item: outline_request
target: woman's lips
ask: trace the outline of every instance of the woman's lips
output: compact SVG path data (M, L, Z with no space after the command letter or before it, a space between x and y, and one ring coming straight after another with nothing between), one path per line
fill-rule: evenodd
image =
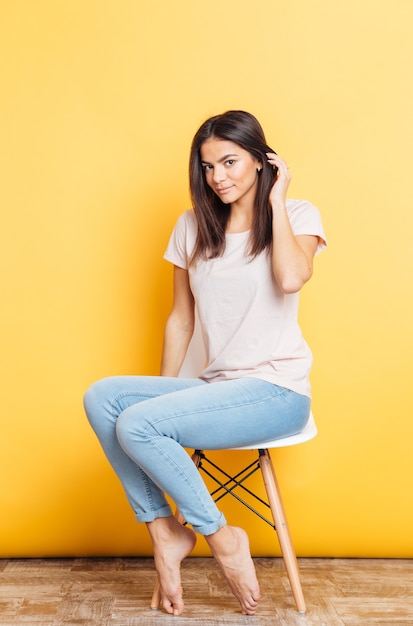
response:
M219 195L222 195L227 193L234 187L232 186L228 186L230 187L221 188L217 188L216 191Z

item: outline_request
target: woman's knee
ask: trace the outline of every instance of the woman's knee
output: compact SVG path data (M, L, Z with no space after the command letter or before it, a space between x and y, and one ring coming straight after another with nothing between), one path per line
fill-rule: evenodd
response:
M119 416L116 425L116 436L122 448L126 451L128 451L130 447L137 443L142 444L149 440L150 438L151 425L146 418L146 412L143 412L138 405L135 405L124 410Z
M132 438L132 431L136 431L133 427L133 421L128 416L128 411L126 411L120 415L116 423L116 437L123 450L128 453L129 448Z
M90 422L92 423L107 405L109 401L110 391L110 384L111 378L106 378L97 381L90 386L84 394L83 403L86 414Z

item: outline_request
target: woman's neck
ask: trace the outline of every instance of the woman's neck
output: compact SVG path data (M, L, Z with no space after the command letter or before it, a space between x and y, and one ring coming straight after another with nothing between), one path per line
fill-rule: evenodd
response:
M247 231L251 229L253 220L253 212L252 208L240 207L236 205L231 205L230 216L227 224L226 233L231 234L239 233Z

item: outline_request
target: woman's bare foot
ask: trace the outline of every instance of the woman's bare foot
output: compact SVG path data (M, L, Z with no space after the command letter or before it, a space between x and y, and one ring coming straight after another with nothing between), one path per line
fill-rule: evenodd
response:
M205 537L217 562L233 593L240 603L243 614L251 615L255 614L260 596L259 584L256 576L255 569L250 553L249 542L247 534L240 528L229 526L226 525L214 534Z
M162 598L162 604L166 612L177 616L182 613L184 606L182 597L183 593L180 575L180 565L183 559L189 555L196 542L196 535L191 529L179 523L175 517L159 518L147 524L154 548L154 557Z

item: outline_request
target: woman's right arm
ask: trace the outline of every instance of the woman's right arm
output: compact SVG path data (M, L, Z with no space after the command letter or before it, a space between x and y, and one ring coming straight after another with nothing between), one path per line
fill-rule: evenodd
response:
M188 271L184 269L174 266L173 306L166 323L161 365L161 375L177 377L183 362L194 330L194 300L190 286Z

